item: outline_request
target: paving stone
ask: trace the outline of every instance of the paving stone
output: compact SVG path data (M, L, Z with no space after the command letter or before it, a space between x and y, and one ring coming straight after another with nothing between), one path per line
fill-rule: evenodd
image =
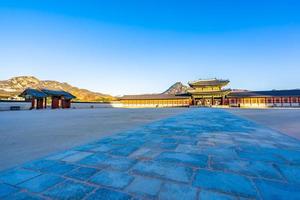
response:
M177 143L177 140L174 138L165 138L161 141L164 143Z
M130 200L131 198L131 196L127 194L116 191L115 191L108 189L104 188L100 188L94 193L90 195L87 199L88 200L96 200L94 199L101 200Z
M284 165L278 165L279 168L282 173L290 183L295 183L300 185L300 166Z
M249 179L245 177L236 174L204 170L199 170L196 174L194 182L193 180L193 185L205 189L214 190L227 193L231 193L235 195L238 195L246 197L255 197L257 196L256 191Z
M50 189L43 193L47 196L54 199L73 200L81 199L90 193L94 188L92 186L77 182L71 181L66 181L61 184L59 184Z
M102 144L111 143L112 139L112 137L106 137L108 138L103 138L95 142L95 143L100 144Z
M41 170L44 172L58 174L64 174L77 168L77 166L75 165L65 163L61 162L57 162L56 164L44 169Z
M149 161L144 161L137 163L132 169L133 172L138 174L156 177L160 177L172 180L183 182L189 182L192 176L193 172L191 168L182 166L177 166L172 163L164 163L156 161L155 162Z
M232 159L237 159L237 154L235 150L233 148L229 147L223 147L225 146L220 147L214 146L216 147L205 147L201 149L201 153L205 155L210 155L215 157L219 157L225 159L225 160Z
M299 195L300 142L277 132L235 116L219 109L192 109L187 113L146 125L134 130L128 131L109 137L37 160L27 163L16 169L0 172L0 199L32 199L40 197L22 191L43 192L51 199L81 199L86 197L90 199L129 199L133 197L144 199L194 199L198 197L202 199L260 199L300 199ZM56 174L62 175L69 180L61 182L50 178ZM205 168L208 156L211 170L202 169L195 172L192 168L196 167ZM94 190L93 184L104 186ZM82 183L87 180L92 184ZM12 185L16 185L15 189Z
M33 192L37 192L35 193L41 192L57 184L58 183L63 181L64 179L58 176L48 174L44 174L24 182L18 185L20 187L25 188L30 191Z
M120 157L116 158L117 157L112 157L108 159L107 158L104 162L103 160L103 165L104 165L112 169L124 171L125 170L127 170L136 163L136 161L132 159Z
M300 150L290 150L275 148L277 149L272 148L274 149L269 148L269 150L274 150L276 154L278 154L279 155L290 163L294 165L300 165Z
M73 148L75 149L73 150L80 151L90 151L95 148L99 146L98 144L92 143L93 144L88 144Z
M203 167L203 168L207 166L208 157L204 155L193 154L189 153L170 152L163 152L155 159L157 160L167 162L172 162L185 164L192 165L198 167Z
M164 200L176 200L191 199L196 199L197 191L195 188L188 185L184 185L172 183L164 183L162 187L161 191L159 195L159 199Z
M175 148L179 145L178 144L170 143L161 143L157 146L159 146L159 148L169 150L177 149Z
M268 181L256 180L255 183L263 199L278 200L286 200L284 199L293 200L299 200L300 198L300 189L299 191L300 186L294 184L294 185L272 181Z
M110 144L101 144L100 146L92 149L92 151L99 152L108 152L118 147L118 146Z
M86 180L88 179L99 171L99 170L92 168L85 167L81 167L79 168L78 168L70 172L65 175L66 176L76 179L81 180Z
M17 188L6 184L0 183L0 199L1 199L7 196L17 192L18 190Z
M133 193L140 195L144 195L152 197L155 197L158 193L162 184L161 180L150 178L137 176L134 180L126 189L128 192Z
M1 173L0 176L0 181L13 185L15 185L30 179L39 175L40 175L40 173L25 169L13 169Z
M265 154L262 152L251 152L241 151L237 151L238 155L240 158L245 159L251 161L262 161L276 163L285 163L286 161L284 159L277 155L271 154Z
M78 161L79 165L80 164L91 166L103 166L103 161L104 161L109 158L110 158L109 156L102 153L98 153L94 154L83 159Z
M88 152L80 152L73 154L62 159L62 161L69 162L76 162L84 158L93 154L94 153Z
M150 141L146 144L146 148L156 149L167 150L172 150L177 149L175 148L179 145L176 143L164 143L160 140L162 139L155 141Z
M156 149L148 148L141 148L139 149L130 155L131 158L142 159L151 159L155 157L161 153L161 151Z
M20 193L15 193L6 197L6 198L3 199L7 200L42 200L45 198L42 198L36 195L31 194L24 192L18 192Z
M107 186L115 188L123 189L125 187L130 184L130 183L134 178L130 175L126 173L114 171L103 170L97 174L90 179L90 182L92 182L96 184Z
M46 157L47 160L58 160L62 159L67 156L69 156L73 154L78 152L79 151L70 150L68 151L62 152Z
M113 155L122 156L128 156L139 148L138 146L132 146L129 145L125 146L121 146L110 151L109 153Z
M225 194L219 193L214 192L205 190L201 190L199 196L199 200L238 200L239 198L237 197Z
M51 160L47 160L41 159L43 160L38 160L27 163L23 165L23 168L31 169L36 170L42 170L46 168L50 167L58 163L58 161Z
M280 176L279 171L274 168L272 164L266 162L254 161L233 160L221 161L217 161L219 160L213 158L211 163L211 167L214 169L221 170L229 171L244 175L256 177L262 177L270 179L277 179L282 180L282 176Z
M201 154L201 148L199 146L186 144L179 144L176 149L175 151L177 152L186 153L190 153Z

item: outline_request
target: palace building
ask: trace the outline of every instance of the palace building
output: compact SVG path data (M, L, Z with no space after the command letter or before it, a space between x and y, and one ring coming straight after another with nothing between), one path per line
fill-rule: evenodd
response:
M188 83L190 87L186 93L174 95L159 94L145 95L126 95L120 98L120 100L124 107L184 107L195 106L218 107L254 107L252 108L261 107L300 107L300 89L290 90L281 90L259 91L240 91L238 92L224 87L229 84L229 80L213 79L208 79L202 80L193 81Z
M191 82L188 83L191 88L187 91L187 95L191 97L192 101L192 105L208 106L219 105L223 105L225 100L226 95L230 94L230 89L223 89L223 87L227 85L230 81L226 80L210 79L212 80L199 80Z

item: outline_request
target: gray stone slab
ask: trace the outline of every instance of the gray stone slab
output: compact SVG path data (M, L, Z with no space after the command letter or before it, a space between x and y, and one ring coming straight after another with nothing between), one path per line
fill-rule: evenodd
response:
M193 185L202 188L206 189L219 191L221 192L230 193L234 195L248 197L253 198L257 197L257 194L255 189L250 180L246 177L231 173L227 173L214 171L203 170L199 170L197 173L193 182Z
M35 193L41 192L63 181L64 179L61 177L54 175L47 174L43 174L43 175L38 176L22 183L17 186L20 187L21 187L26 189L32 192L37 192Z
M171 183L165 183L163 186L159 195L159 199L164 200L175 200L192 199L196 199L197 193L197 189L188 185L183 185Z
M62 161L69 162L76 162L84 158L93 154L94 153L88 152L77 152L79 153L75 153L62 159Z
M157 196L158 193L163 182L157 179L145 177L137 176L134 180L126 189L129 193L132 193L147 197L148 196L152 197L152 198Z
M56 199L77 200L81 199L89 194L89 193L95 188L89 185L77 182L71 181L66 181L61 184L59 184L50 189L43 193L45 195L51 198Z
M23 169L11 169L13 170L8 170L4 172L0 173L0 181L13 185L16 185L32 178L40 175L40 173L34 171Z
M90 182L101 185L115 188L122 189L129 185L134 178L130 175L126 173L114 171L103 170L97 174L90 179Z
M136 164L132 169L133 172L138 174L145 175L152 177L159 177L171 180L183 182L188 182L191 180L192 174L193 172L191 168L182 166L177 166L171 163L166 163L157 161L153 162L149 161L144 161Z

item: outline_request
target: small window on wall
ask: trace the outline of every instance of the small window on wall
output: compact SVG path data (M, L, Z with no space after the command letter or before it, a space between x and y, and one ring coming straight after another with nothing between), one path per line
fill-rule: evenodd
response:
M281 102L280 98L276 98L275 102L276 100L276 103L280 103Z
M289 99L288 98L284 98L284 101L282 102L287 103L289 102Z

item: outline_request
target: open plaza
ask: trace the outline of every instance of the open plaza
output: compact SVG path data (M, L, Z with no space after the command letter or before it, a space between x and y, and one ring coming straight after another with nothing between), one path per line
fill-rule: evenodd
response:
M18 0L0 0L0 200L300 200L300 38L300 0L271 1L262 0L207 1L187 0L183 1L161 0L142 1L138 0L85 1L69 0L50 1Z
M300 199L300 141L299 124L300 109L266 109L262 110L248 109L190 108L132 109L114 108L90 109L11 111L0 112L0 199L125 199L198 199Z

